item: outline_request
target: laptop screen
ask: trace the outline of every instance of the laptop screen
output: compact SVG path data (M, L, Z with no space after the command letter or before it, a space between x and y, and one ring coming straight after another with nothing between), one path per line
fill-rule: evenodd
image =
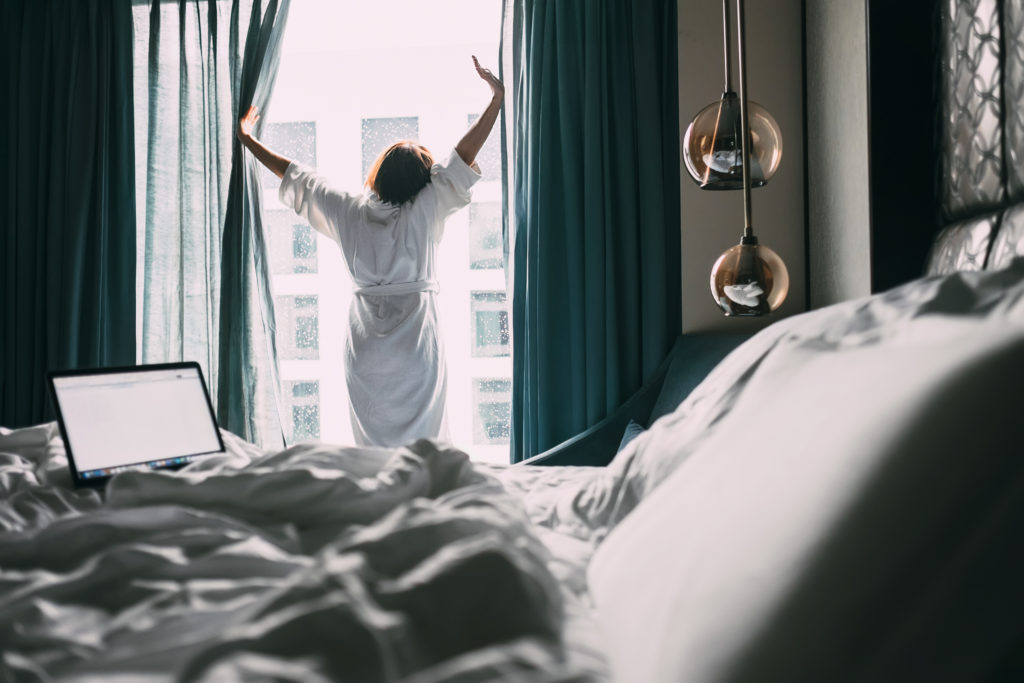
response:
M78 481L105 478L127 469L175 467L185 464L204 454L224 451L200 369L194 362L180 364L109 370L77 371L50 373L51 387L72 468Z

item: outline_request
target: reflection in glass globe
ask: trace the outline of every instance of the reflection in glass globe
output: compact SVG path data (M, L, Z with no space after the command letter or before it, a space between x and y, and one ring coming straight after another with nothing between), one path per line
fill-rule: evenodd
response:
M741 243L732 247L723 253L714 264L710 279L711 290L716 302L727 316L760 316L775 310L782 304L788 294L789 280L788 272L783 261L773 250L758 244L755 237L745 237Z
M682 151L685 164L690 175L702 189L715 190L743 189L740 102L735 92L726 91L720 100L707 106L697 114L685 132ZM751 187L764 186L777 170L782 157L782 134L777 122L765 108L749 100L749 120L751 140Z

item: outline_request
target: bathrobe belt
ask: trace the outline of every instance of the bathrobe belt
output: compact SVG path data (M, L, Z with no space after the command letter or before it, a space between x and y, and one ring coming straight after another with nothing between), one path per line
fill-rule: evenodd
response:
M355 289L354 293L360 295L378 296L397 295L401 295L422 292L430 292L435 293L439 292L439 285L437 281L433 280L423 280L419 281L371 285L365 286Z

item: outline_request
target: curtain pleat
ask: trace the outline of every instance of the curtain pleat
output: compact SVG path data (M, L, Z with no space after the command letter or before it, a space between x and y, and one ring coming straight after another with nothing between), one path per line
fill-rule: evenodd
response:
M507 0L505 10L502 65L514 109L510 150L511 268L513 275L513 460L522 460L577 435L613 411L649 378L666 355L681 327L676 7L671 0L616 1Z
M222 244L221 279L220 382L217 395L217 413L222 426L263 447L284 446L279 409L280 404L274 319L267 248L262 222L260 186L255 160L243 151L240 143L233 136L231 173ZM255 104L265 115L273 88L290 0L270 0L262 13L260 1L253 4L241 71L237 113L242 113ZM261 117L256 132L258 136L265 119Z
M0 122L0 185L5 196L0 223L0 398L0 424L14 428L38 422L53 416L46 397L45 374L50 369L132 364L135 359L135 291L136 263L132 54L132 9L129 0L5 0L0 7L3 113Z
M213 2L153 2L148 10L146 31L140 31L140 61L146 62L146 99L137 103L148 125L143 133L147 151L145 188L143 280L140 313L141 361L146 363L191 360L199 362L215 394L218 375L216 348L218 337L220 241L228 176L218 158L231 156L231 113L228 106L217 106L230 95L232 85L227 36L218 32L210 19L226 9Z
M239 114L253 101L265 109L269 101L288 2L252 0L180 0L173 2L152 1L146 11L136 14L136 34L148 38L137 42L135 81L146 83L145 96L137 99L137 117L145 120L138 136L145 136L145 172L137 181L144 187L142 271L140 313L140 357L145 363L190 360L199 361L208 380L221 426L255 443L270 448L282 444L277 398L276 355L273 345L273 319L260 215L257 180L234 136Z

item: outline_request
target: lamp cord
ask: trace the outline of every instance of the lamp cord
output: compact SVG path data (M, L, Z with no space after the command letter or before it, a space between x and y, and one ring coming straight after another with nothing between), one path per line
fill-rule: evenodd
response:
M744 230L744 238L753 238L751 195L750 160L750 138L746 81L745 29L744 8L744 0L737 0L737 21L740 103L742 144L742 171L745 225Z
M729 6L729 0L723 0L723 34L725 81L724 92L732 92L731 71L731 32Z

